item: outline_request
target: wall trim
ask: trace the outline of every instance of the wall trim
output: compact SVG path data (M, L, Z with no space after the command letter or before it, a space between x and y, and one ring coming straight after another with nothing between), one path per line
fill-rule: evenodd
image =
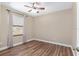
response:
M32 39L27 40L27 42L31 41L32 40L36 40L46 42L54 44L56 44L68 47L73 47L71 45L63 44L64 43L53 42L45 40L42 40L34 38Z
M75 51L74 53L75 49L74 51L71 45L71 49L72 51L74 56L76 56Z
M23 44L23 42L21 42L13 44L13 46L17 46ZM7 49L9 48L6 46L1 48L0 47L0 51Z
M15 46L23 44L23 42L21 42L13 44L13 46Z
M0 47L0 51L7 49L9 48L6 46L1 48Z

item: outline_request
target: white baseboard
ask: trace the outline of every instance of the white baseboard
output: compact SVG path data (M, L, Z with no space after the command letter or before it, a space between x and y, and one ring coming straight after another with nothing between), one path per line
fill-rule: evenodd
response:
M45 40L43 40L34 38L32 39L27 40L27 42L32 40L36 40L46 42L54 44L58 44L59 45L68 47L72 47L73 46L61 43L53 42Z
M23 42L21 42L13 44L13 46L15 46L23 44Z
M7 46L5 47L0 48L0 52L1 51L9 48ZM23 44L23 42L20 42L13 45L14 46L15 46Z
M76 56L76 55L71 45L71 49L72 51L74 56Z
M7 46L5 47L0 48L0 51L7 49L8 47Z

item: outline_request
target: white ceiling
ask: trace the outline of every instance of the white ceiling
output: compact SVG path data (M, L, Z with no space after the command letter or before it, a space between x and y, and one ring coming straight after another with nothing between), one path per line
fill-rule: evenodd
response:
M7 4L9 5L7 6L9 6L14 9L28 14L28 15L35 16L39 16L40 15L49 13L62 10L72 8L72 3L70 2L41 2L41 6L45 7L45 10L40 11L40 13L35 13L37 12L33 10L32 12L27 12L29 8L23 6L26 5L31 5L28 3L32 3L30 2L11 2Z

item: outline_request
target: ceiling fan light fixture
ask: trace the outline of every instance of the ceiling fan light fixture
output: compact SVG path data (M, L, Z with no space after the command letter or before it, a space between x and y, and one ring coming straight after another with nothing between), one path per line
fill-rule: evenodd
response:
M35 10L45 10L45 8L43 7L38 6L37 8L37 5L40 5L40 2L34 2L33 1L32 6L24 5L24 7L32 8L33 9L27 11L30 12L34 9ZM39 13L39 11L36 11L36 13Z

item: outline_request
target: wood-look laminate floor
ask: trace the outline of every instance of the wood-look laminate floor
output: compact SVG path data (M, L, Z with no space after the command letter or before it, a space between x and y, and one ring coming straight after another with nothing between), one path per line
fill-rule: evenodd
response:
M26 43L12 48L10 48L0 52L0 56L73 56L73 55L72 51L70 47L66 47L54 44L52 44L45 42L33 40L31 41Z

